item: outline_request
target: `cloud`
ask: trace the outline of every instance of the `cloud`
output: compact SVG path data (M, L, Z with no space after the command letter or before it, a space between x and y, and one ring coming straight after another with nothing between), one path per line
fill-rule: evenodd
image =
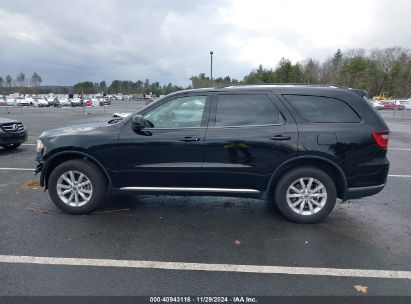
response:
M241 78L260 63L273 68L282 56L297 61L310 56L322 60L337 49L387 47L395 45L411 48L411 28L406 17L411 14L411 6L406 0L379 1L365 0L361 1L347 0L343 2L320 0L307 1L231 0L192 1L186 0L165 1L89 0L64 0L60 1L44 0L3 0L0 6L0 75L10 74L14 77L21 70L29 74L35 71L42 76L44 84L70 84L86 80L97 81L119 79L148 79L165 83L171 82L184 85L188 85L190 76L209 72L209 51L214 50L214 75Z

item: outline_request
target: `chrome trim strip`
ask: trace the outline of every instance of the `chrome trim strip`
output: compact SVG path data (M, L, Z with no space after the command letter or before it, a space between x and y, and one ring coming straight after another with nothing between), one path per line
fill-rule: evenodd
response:
M123 187L119 189L122 190L130 190L151 191L161 191L182 192L218 192L239 193L259 193L261 192L255 189L244 189L222 188L196 188L174 187Z
M233 128L238 128L261 127L280 126L285 125L285 122L281 123L271 124L249 125L243 125L223 126L217 126L199 127L195 127L167 128L158 128L154 127L152 128L148 127L143 129L144 130L150 131L151 130L173 130L192 129L198 129L200 130L208 128L209 129L214 129Z
M206 127L205 126L201 127L201 126L199 127L186 127L176 128L178 127L172 128L164 128L148 127L144 128L143 130L149 131L150 130L174 130L191 129L200 129L198 130L206 129Z
M208 162L210 163L194 162L175 162L173 163L157 163L149 164L135 165L132 167L137 168L189 168L200 169L201 167L206 168L249 168L253 166L247 164L225 163L216 163Z

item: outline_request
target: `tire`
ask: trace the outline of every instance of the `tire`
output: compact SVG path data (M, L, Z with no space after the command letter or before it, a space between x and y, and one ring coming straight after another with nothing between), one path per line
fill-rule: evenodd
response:
M274 198L274 202L281 214L289 220L298 223L315 223L327 217L334 207L336 203L337 196L335 183L329 175L320 169L306 166L294 169L284 174L278 181L275 188ZM301 184L301 177L305 187L304 189ZM316 193L311 192L316 190ZM307 191L304 190L306 187Z
M107 197L107 180L102 171L95 165L88 161L75 159L63 163L57 166L51 173L48 180L48 186L51 199L58 208L65 212L72 214L86 214L96 209L100 204L104 202ZM72 186L67 182L67 178L73 181L74 180L77 184ZM60 192L69 190L67 194L59 195L59 190ZM82 173L84 176L80 181L80 176ZM80 191L84 195L80 196ZM87 183L80 187L83 183ZM78 191L74 191L76 187ZM66 178L66 179L63 178L63 174ZM69 173L71 171L73 175Z
M17 143L13 144L3 145L3 148L7 150L13 150L18 148L21 144L20 143Z

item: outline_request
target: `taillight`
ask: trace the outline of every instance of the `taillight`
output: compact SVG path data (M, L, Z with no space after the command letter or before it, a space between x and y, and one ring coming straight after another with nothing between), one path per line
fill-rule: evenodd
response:
M372 134L377 144L380 148L387 149L388 146L389 136L390 131L374 131L376 132L372 132Z

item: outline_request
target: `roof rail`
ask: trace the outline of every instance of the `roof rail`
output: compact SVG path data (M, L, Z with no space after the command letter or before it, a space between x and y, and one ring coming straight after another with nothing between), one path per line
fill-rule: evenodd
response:
M317 84L297 83L262 83L260 84L234 84L215 87L217 89L227 88L248 87L252 87L279 86L298 86L317 87L323 87L338 88L342 88L346 89L348 88L340 85L330 84Z

